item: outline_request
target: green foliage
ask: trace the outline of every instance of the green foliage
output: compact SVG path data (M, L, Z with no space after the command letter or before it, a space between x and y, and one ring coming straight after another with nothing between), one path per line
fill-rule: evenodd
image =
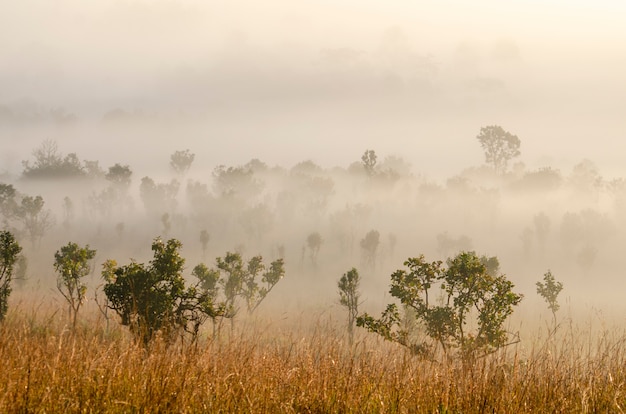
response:
M410 310L426 334L443 348L446 354L452 349L458 349L463 356L475 355L478 351L485 353L506 345L508 340L508 335L503 326L507 318L513 312L513 307L521 301L522 295L512 292L513 284L502 275L498 275L499 267L497 258L478 257L474 252L462 252L453 258L447 260L447 270L441 261L427 262L422 254L415 258L410 258L404 263L408 270L398 270L391 275L390 293L406 308ZM387 308L380 319L375 319L366 314L357 318L357 325L379 334L385 339L397 342L418 353L427 353L431 346L427 343L412 343L409 339L409 333L402 325L396 305L391 303ZM475 326L474 330L468 329L468 324Z
M519 150L521 142L518 137L504 130L501 126L494 125L492 126L482 127L477 138L485 152L485 159L487 163L492 165L496 173L501 175L506 173L508 162L512 159L521 155Z
M14 275L15 265L18 260L21 250L22 250L12 233L3 230L0 234L0 320L1 322L4 318L8 309L8 299L12 291L11 283Z
M202 288L202 283L187 287L182 274L185 260L180 256L181 242L175 239L170 239L166 243L157 237L151 246L155 256L148 265L132 262L125 266L118 266L114 260L109 260L104 264L102 275L105 281L104 290L108 300L108 307L119 315L122 325L128 326L136 339L147 345L159 330L167 340L173 339L175 333L184 330L193 334L195 339L201 324L209 317L213 317L224 312L224 306L215 306L213 297Z
M560 308L558 301L558 296L563 288L563 284L555 279L550 270L548 270L544 275L544 283L540 282L536 282L537 289L537 293L544 299L553 315L555 326L556 329L556 313Z
M55 270L58 274L57 281L57 288L69 304L69 315L72 322L72 327L76 326L77 315L85 299L87 288L87 285L81 280L90 273L91 269L89 262L95 257L96 251L89 248L89 245L81 248L77 243L70 242L55 253L55 259L54 266Z
M348 309L348 330L351 344L353 340L354 325L358 314L358 309L360 294L359 290L360 278L359 274L356 268L353 268L343 275L338 282L339 293L340 297L340 304Z
M237 312L237 300L241 297L245 302L248 313L253 313L274 287L284 276L284 259L278 259L270 263L269 268L264 264L261 256L254 256L245 264L240 254L227 252L225 258L217 257L217 269L212 270L209 275L210 287L217 275L218 282L222 287L227 308L234 316Z

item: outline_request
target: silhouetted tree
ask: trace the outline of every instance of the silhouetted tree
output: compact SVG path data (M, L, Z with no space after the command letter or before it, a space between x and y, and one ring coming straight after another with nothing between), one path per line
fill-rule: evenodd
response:
M54 221L50 210L44 209L44 199L40 196L33 197L29 196L24 196L21 201L21 203L17 210L16 216L22 224L30 239L32 246L37 246L47 230L53 226Z
M142 180L140 186L140 196L147 211L154 214L163 214L163 212L173 211L177 204L176 197L178 193L180 185L177 180L173 180L166 184L162 183L156 184L151 178L146 176Z
M376 230L370 230L360 242L360 245L363 250L366 264L371 268L375 268L377 251L378 247L380 243L380 233Z
M201 243L202 249L202 253L203 261L206 256L209 240L210 242L210 235L206 229L202 229L200 233L200 237L199 239Z
M366 150L361 158L363 167L367 175L370 177L374 176L377 160L377 156L374 150Z
M115 188L119 189L123 192L126 192L129 187L131 183L132 171L128 165L122 165L117 163L109 168L108 171L105 176L105 177Z
M185 175L190 168L195 158L195 154L191 153L189 149L182 151L176 151L171 155L170 160L170 165L174 172L180 175Z
M529 259L531 255L532 245L534 234L533 230L529 227L526 227L523 231L520 237L520 239L522 242L524 257L525 259Z
M16 201L17 192L13 186L14 185L8 184L0 183L0 213L3 219L5 227L8 227L8 221L15 217L18 208L17 199Z
M492 165L497 174L502 175L506 172L509 161L521 154L519 150L521 142L518 137L506 131L500 126L494 125L492 126L482 127L477 138L485 152L485 159L487 163Z
M22 175L26 178L46 179L61 178L84 177L85 171L76 154L72 153L64 156L58 151L58 147L55 141L51 140L46 140L41 145L33 151L34 161L33 165L28 161L22 161L24 169Z
M309 251L311 262L314 267L317 266L317 257L322 244L322 239L321 235L317 232L313 232L307 236L307 246Z

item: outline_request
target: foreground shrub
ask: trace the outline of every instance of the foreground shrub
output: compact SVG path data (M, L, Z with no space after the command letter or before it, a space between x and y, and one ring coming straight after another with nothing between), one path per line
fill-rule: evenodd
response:
M11 233L7 231L2 231L0 234L0 321L3 320L8 309L8 299L12 290L11 284L14 273L14 266L22 249Z
M177 239L169 239L166 244L158 237L152 244L154 259L147 265L132 261L129 265L119 267L113 259L105 262L102 274L105 280L104 291L108 301L107 306L119 315L122 325L128 326L136 339L147 345L152 339L159 330L167 340L171 340L180 330L191 332L196 337L200 325L209 317L213 317L224 310L222 306L214 306L211 295L195 286L186 286L183 276L184 261L179 252L182 245Z
M499 265L497 258L478 257L474 252L462 252L447 261L448 269L443 268L441 261L427 263L423 255L416 258L410 258L404 263L408 270L398 270L392 274L390 292L405 308L407 317L413 318L416 325L447 354L454 349L458 349L463 357L474 356L480 353L487 353L509 343L508 334L503 326L513 309L521 300L523 296L512 292L513 284L503 275L498 275ZM375 319L367 314L357 317L357 325L379 334L385 339L399 343L411 349L415 354L432 355L433 345L426 341L417 342L412 339L410 330L402 319L396 304L389 304L380 319ZM468 323L477 327L473 331L467 327Z

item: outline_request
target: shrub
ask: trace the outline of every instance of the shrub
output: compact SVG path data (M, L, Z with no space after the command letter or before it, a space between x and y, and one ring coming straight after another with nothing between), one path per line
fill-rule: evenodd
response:
M444 269L442 261L426 262L423 255L416 258L410 258L404 263L408 270L398 270L391 275L390 293L412 314L426 334L448 354L453 349L458 349L463 357L474 356L479 352L486 353L505 345L509 342L508 334L503 327L505 321L523 297L511 291L514 286L504 275L497 275L499 268L497 258L478 257L474 252L462 252L447 261L448 269ZM385 339L402 344L418 354L427 355L432 353L432 344L426 342L416 343L411 340L407 329L402 327L402 319L396 304L389 304L380 319L375 319L367 314L357 317L357 325L379 334ZM469 322L477 328L473 330L467 328Z
M114 259L105 262L102 274L105 280L104 291L108 301L108 307L119 315L122 325L128 326L136 339L147 345L153 338L157 332L161 332L166 340L171 340L177 332L182 330L193 333L195 339L201 324L209 317L223 311L223 306L215 306L209 293L200 289L198 285L187 287L182 274L185 260L180 255L179 251L182 245L177 239L169 239L166 244L158 237L152 244L154 259L147 265L133 261L125 266L118 266Z
M14 266L18 260L18 257L22 249L11 233L7 231L2 231L0 234L0 320L1 322L4 318L8 309L8 298L12 291L11 283L14 273Z

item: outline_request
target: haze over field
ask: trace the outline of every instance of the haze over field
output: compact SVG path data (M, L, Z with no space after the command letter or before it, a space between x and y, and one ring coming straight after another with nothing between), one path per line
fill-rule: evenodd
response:
M478 252L501 257L504 271L529 294L548 267L574 285L574 295L584 296L586 277L610 281L609 292L624 290L619 260L626 231L622 199L624 187L616 178L625 177L626 37L626 4L615 1L373 1L165 1L0 0L0 182L11 183L21 194L42 195L58 219L39 252L49 259L67 235L112 249L119 261L149 252L149 242L162 231L161 213L181 218L170 232L184 241L194 261L198 258L197 232L204 226L212 235L213 257L245 242L249 253L275 254L277 244L286 244L288 274L315 273L300 254L308 234L319 230L326 242L319 254L329 291L335 293L334 280L351 266L361 265L359 241L370 229L380 230L381 240L392 233L398 237L397 253L380 262L375 287L384 293L390 271L399 267L406 256L429 252L431 261L443 252L437 236L469 237ZM23 160L33 160L32 152L45 141L57 143L59 154L76 153L80 160L97 160L104 171L118 162L133 171L128 210L109 200L109 213L94 213L94 198L110 184L102 177L85 187L22 179ZM512 160L507 178L495 178L479 168L486 162L476 134L486 125L499 125L521 139L521 156ZM174 177L168 166L172 152L187 149L196 155L191 169L181 182L176 205L147 213L139 192L143 176L164 184ZM213 170L219 165L241 167L253 159L260 159L268 168L253 171L262 188L243 193L237 209L226 203ZM380 165L395 169L398 177L372 184L358 167L365 149L376 150ZM545 212L552 225L543 253L534 234L531 256L523 255L524 230L535 229L534 218ZM259 205L266 209L273 222L262 237L250 236L242 224ZM355 249L346 251L336 223L360 204L372 210L347 226ZM547 167L557 170L561 181L534 188L523 177ZM208 186L204 195L218 212L201 211L190 197L189 180ZM75 201L77 222L64 234L62 201L66 195ZM579 262L586 249L596 250L584 272ZM114 226L126 223L124 242L115 241ZM299 167L300 178L291 168L308 159L322 168ZM98 258L109 258L105 248ZM400 156L405 163L391 162Z
M523 161L533 168L549 164L568 169L582 158L590 158L611 173L621 168L620 152L626 127L621 118L626 96L626 32L622 21L626 7L620 2L526 1L522 2L398 1L391 4L374 1L259 2L247 1L29 1L3 2L0 18L0 93L2 140L12 144L4 153L2 170L18 173L33 144L45 138L57 138L62 149L113 162L127 149L149 144L154 158L165 157L176 147L192 147L203 164L241 163L254 157L285 165L310 157L324 166L345 165L367 147L409 156L415 173L440 176L480 162L482 155L473 138L481 125L498 123L523 138ZM104 130L103 121L129 117L129 125ZM45 114L66 126L62 128L38 120L37 114ZM14 145L29 139L29 146Z

